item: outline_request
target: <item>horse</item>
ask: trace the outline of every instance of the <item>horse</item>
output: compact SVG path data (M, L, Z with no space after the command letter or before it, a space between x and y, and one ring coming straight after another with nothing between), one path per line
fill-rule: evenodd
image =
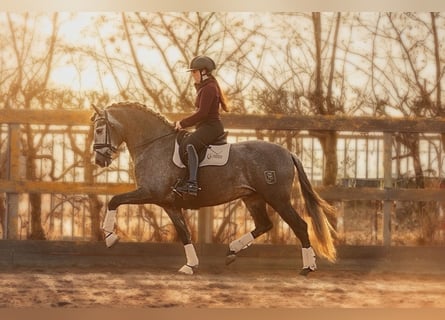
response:
M108 167L118 153L120 146L125 143L134 165L136 189L126 193L115 195L109 200L102 228L105 234L105 244L111 248L119 239L115 229L117 208L123 204L154 204L162 207L171 220L180 240L184 246L186 262L177 272L187 274L194 274L200 264L192 242L190 232L182 213L182 209L196 209L202 207L219 205L237 199L242 199L254 222L255 229L230 242L226 258L226 265L234 262L239 252L253 243L256 238L269 231L273 226L266 209L268 205L275 210L288 225L301 243L303 267L299 271L304 276L316 270L316 254L332 262L336 260L336 249L334 243L335 231L328 219L336 216L336 209L325 201L313 188L297 155L275 143L259 140L254 140L234 143L230 145L230 155L226 164L221 166L207 166L199 169L199 184L201 189L196 197L178 196L172 187L186 170L174 164L172 158L178 133L171 122L159 113L137 102L118 102L103 108L93 106L95 112L92 117L94 128L93 150L95 154L95 164L101 167ZM292 206L291 199L292 188L297 175L300 192L306 206L302 218Z

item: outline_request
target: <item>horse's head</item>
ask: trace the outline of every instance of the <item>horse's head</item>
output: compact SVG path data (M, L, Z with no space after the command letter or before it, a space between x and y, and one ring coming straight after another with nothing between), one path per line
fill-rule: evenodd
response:
M122 144L123 140L119 133L117 131L117 127L115 123L113 123L113 118L109 116L106 110L97 107L93 105L95 112L91 120L94 122L94 136L93 149L95 152L95 163L102 167L106 167L110 165L113 159L117 157L117 152L120 145Z

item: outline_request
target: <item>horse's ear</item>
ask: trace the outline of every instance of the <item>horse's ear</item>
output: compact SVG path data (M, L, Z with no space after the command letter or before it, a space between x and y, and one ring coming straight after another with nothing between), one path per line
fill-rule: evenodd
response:
M103 116L104 112L104 111L93 104L92 105L92 106L95 112L91 117L90 119L91 121L95 121L96 118L99 117Z
M94 110L97 114L97 115L102 116L104 113L103 109L102 109L98 107L93 104L92 105L92 106Z
M95 112L91 117L91 121L94 121L96 118L96 116L100 116L99 117L103 116L104 112L103 109L100 108L95 106L94 104L90 105L92 106Z

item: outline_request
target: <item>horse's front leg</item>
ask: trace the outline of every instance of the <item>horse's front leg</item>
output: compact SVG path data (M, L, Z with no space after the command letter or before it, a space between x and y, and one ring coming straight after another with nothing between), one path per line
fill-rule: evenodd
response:
M189 228L187 227L181 208L167 207L162 208L167 212L175 228L182 243L183 243L186 257L186 264L179 269L178 272L191 275L195 273L193 272L198 268L199 262L195 249L192 243Z
M117 195L111 198L108 204L108 208L102 225L102 229L105 234L105 242L107 247L110 248L118 242L119 238L115 232L115 228L117 209L120 205L125 204L144 204L149 202L149 197L147 192L144 189L140 188L130 192Z

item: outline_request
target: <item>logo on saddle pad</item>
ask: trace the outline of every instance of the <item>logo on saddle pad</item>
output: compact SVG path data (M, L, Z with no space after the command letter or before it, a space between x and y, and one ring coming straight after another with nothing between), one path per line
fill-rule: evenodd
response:
M199 167L208 166L222 166L226 164L228 160L229 156L230 148L230 144L224 144L220 145L211 145L207 148L205 156L201 162L200 161ZM173 156L173 163L177 166L181 168L185 168L186 167L182 161L179 154L179 145L176 140Z

